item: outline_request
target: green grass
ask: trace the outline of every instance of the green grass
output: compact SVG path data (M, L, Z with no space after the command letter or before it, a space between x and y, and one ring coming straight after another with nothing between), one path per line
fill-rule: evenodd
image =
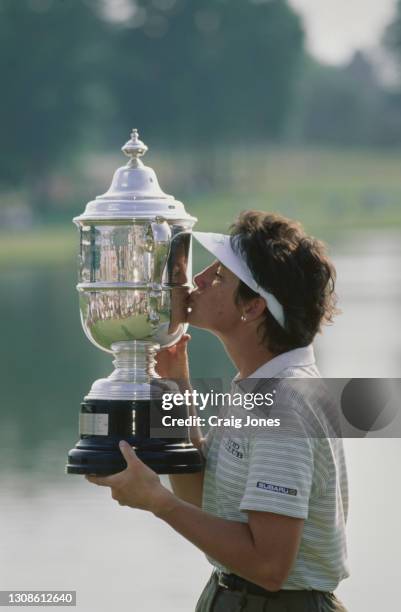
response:
M274 211L300 220L310 233L320 233L323 237L347 230L401 227L401 200L400 157L397 153L363 152L345 151L277 150L251 154L242 161L239 154L232 159L226 170L231 187L229 192L212 195L207 199L194 197L191 202L191 212L199 217L199 229L211 231L215 228L227 227L238 212L250 208Z
M78 247L77 232L74 228L55 227L53 228L37 229L26 232L11 233L7 234L4 233L0 234L0 266L27 265L58 265L73 262L76 257Z
M401 229L401 155L397 152L296 149L264 149L255 147L250 149L223 149L213 152L210 157L196 153L178 154L174 157L166 154L148 155L145 161L156 170L163 190L183 200L188 211L198 217L197 230L226 232L229 225L240 211L252 208L277 212L300 220L309 232L325 239L336 238L345 232L369 229ZM116 167L124 163L119 156L105 156L101 158L88 158L80 177L68 177L75 190L68 193L74 208L63 205L63 223L25 232L0 233L0 266L19 265L44 265L74 262L78 251L77 230L64 219L82 212L86 199L96 194L104 192Z

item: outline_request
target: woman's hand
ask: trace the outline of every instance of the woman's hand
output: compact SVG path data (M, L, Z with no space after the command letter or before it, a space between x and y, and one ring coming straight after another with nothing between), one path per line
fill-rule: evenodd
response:
M137 456L135 452L126 441L121 441L119 445L122 454L127 464L126 469L116 474L105 476L87 475L86 478L91 483L110 488L113 499L117 501L120 505L150 511L157 515L172 508L177 500L175 496L164 487L162 485L158 475L141 461Z
M187 345L191 337L189 334L184 334L178 342L174 346L158 351L156 358L157 364L155 370L163 378L178 380L185 383L189 381L189 369L187 349Z

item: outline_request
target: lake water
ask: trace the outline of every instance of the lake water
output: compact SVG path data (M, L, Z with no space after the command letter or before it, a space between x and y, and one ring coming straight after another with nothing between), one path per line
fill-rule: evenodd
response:
M0 434L0 541L0 589L40 590L71 589L77 591L77 610L84 612L104 612L125 607L143 612L153 612L160 607L166 612L191 611L211 568L201 553L167 526L146 513L117 506L106 489L93 487L82 478L64 475L65 456L77 438L77 417L80 402L93 380L110 373L111 359L90 345L80 327L75 285L75 270L71 268L34 268L2 269L0 276L2 335L0 362L2 396ZM343 313L315 344L322 374L329 377L401 377L401 242L399 234L388 232L346 237L336 244L332 252L338 271L338 292ZM349 563L352 576L342 583L337 592L351 612L374 612L378 609L395 609L401 575L399 556L401 533L398 516L401 499L398 485L401 454L400 439L345 439L350 485L350 513L348 527ZM230 376L235 372L218 342L203 331L191 330L192 338L190 351L192 374L197 377Z

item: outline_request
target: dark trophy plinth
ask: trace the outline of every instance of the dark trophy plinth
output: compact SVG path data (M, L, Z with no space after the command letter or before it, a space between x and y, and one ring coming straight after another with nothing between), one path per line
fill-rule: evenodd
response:
M81 404L80 423L80 439L75 448L68 453L67 472L73 474L85 474L92 473L104 475L119 472L126 468L126 464L118 445L120 440L125 440L134 448L138 457L158 474L188 473L199 471L202 467L200 454L184 436L180 438L150 438L150 411L156 409L155 400L122 401L116 400L89 400Z
M163 428L158 428L158 436L152 436L151 415L161 407L152 390L155 381L160 380L155 370L155 357L158 350L174 345L187 329L187 299L191 289L191 230L196 220L186 212L183 204L161 190L155 172L139 159L148 150L135 130L122 150L129 158L127 165L115 171L110 190L87 204L85 212L74 220L80 231L80 265L78 286L81 320L85 334L96 347L113 355L115 370L109 377L95 381L80 408L80 438L76 446L68 453L67 474L111 474L122 470L127 466L117 444L123 439L133 446L140 459L158 473L190 473L202 469L201 454L190 444L186 429L177 438L163 437Z

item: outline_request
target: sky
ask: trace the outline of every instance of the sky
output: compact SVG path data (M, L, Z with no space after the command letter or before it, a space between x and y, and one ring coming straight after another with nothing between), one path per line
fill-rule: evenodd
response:
M395 13L397 0L288 0L289 4L303 17L304 21L307 39L307 46L310 52L322 62L333 64L346 62L356 49L363 49L370 50L377 46L385 26L391 21Z

